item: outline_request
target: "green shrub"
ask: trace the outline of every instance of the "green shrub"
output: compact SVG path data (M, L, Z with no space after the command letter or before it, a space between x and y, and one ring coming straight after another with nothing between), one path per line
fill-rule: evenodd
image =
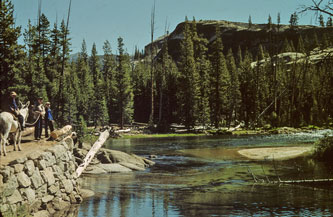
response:
M324 161L333 161L333 136L325 135L324 138L321 139L315 143L315 146L314 157L319 160Z

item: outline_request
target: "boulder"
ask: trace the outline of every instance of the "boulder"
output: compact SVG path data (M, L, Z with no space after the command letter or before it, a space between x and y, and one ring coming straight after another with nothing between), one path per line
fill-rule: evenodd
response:
M35 166L33 160L29 160L25 162L25 171L29 176L33 175L33 174L35 171Z
M17 174L17 179L19 186L25 188L31 185L31 181L29 177L23 172L19 172L21 173Z
M112 161L109 156L109 155L106 151L102 151L98 153L96 157L97 157L97 158L100 162L105 164L112 163Z
M114 164L101 164L96 166L104 170L108 173L121 173L132 172L132 170L128 168L117 163L112 163Z
M19 191L17 190L15 190L13 194L9 197L8 196L8 200L9 204L14 204L23 200L23 199Z
M35 189L36 187L36 189L39 188L42 184L43 186L44 182L41 176L38 168L36 168L36 169L32 176L31 177L31 181Z
M132 170L137 171L143 171L146 169L143 167L141 167L131 163L125 162L120 162L119 164Z
M50 186L54 184L55 183L55 179L52 168L50 167L47 168L43 171L40 172L41 175L45 183L46 182L48 185L49 186Z
M26 197L29 203L31 204L36 200L36 196L35 191L30 188L25 188L21 190L21 194L25 197Z
M105 170L95 165L91 166L89 166L82 172L85 174L103 174L107 173Z
M24 165L22 164L16 164L15 163L14 168L15 173L19 173L23 171Z
M34 213L33 217L49 217L50 215L50 213L49 212L45 210L40 210L42 211L39 211L35 213Z

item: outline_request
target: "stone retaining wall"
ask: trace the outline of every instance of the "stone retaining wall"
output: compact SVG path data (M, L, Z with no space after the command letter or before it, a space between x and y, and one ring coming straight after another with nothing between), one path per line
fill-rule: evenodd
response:
M72 138L67 138L50 148L42 152L36 152L28 156L14 161L4 167L0 168L0 216L15 216L19 212L31 213L46 212L52 214L67 207L72 204L79 203L82 201L79 184L75 173L77 166L73 153L74 144Z

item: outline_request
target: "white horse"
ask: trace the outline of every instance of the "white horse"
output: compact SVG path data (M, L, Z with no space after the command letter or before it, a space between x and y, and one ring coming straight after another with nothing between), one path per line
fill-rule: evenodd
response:
M21 145L20 147L21 139L21 128L20 128L18 120L15 120L12 113L6 112L4 112L0 113L0 157L3 149L3 153L5 157L6 155L6 144L8 141L9 132L14 134L13 138L14 144L14 150L16 150L17 149L16 144L18 144L18 149L20 152L21 150ZM29 114L29 106L30 102L29 101L19 110L20 114L23 116L23 124L25 124Z

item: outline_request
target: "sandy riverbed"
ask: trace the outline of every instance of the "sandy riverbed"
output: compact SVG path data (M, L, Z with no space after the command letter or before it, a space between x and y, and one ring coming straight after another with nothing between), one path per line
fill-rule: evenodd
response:
M309 146L301 146L297 147L282 147L262 148L258 148L242 149L238 151L238 153L247 158L255 160L273 159L278 160L284 160L297 157L303 155L309 154L311 151L313 147Z

